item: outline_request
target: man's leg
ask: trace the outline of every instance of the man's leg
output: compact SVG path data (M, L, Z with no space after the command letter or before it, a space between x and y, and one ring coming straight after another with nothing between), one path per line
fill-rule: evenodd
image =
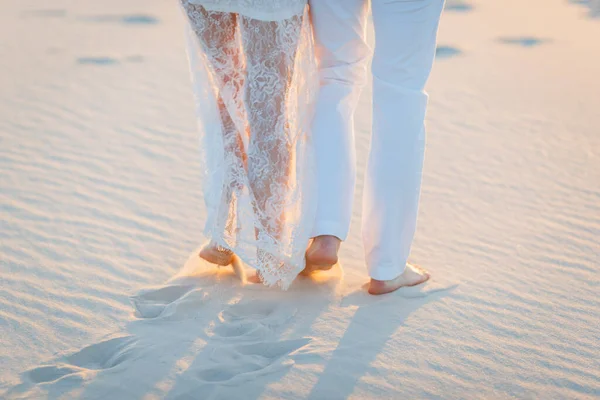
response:
M370 50L366 43L366 21L368 6L367 0L311 0L310 5L315 37L320 79L320 90L315 109L315 114L312 131L316 154L318 173L317 181L318 199L317 213L313 233L314 240L307 252L307 271L318 269L328 269L336 263L340 241L346 239L351 219L355 179L355 152L353 119L360 92L366 80L367 64Z
M424 121L428 95L423 91L434 61L439 20L443 7L444 0L383 1L373 0L372 8L376 42L372 66L373 80L373 129L371 147L367 169L363 207L363 237L371 282L369 291L374 294L380 294L423 282L429 277L426 272L416 267L406 265L416 226L425 140Z

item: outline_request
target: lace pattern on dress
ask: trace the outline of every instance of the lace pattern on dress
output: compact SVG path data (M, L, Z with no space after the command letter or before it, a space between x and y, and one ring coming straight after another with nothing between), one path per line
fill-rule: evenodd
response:
M304 254L313 224L315 208L313 192L314 163L309 132L314 97L318 87L311 30L306 7L288 18L279 20L262 20L248 17L242 13L215 11L187 0L179 0L189 23L188 49L201 141L205 202L208 216L204 232L207 237L222 246L232 250L244 261L257 269L264 283L287 288L304 266ZM247 6L257 4L256 10L263 11L260 6L268 3L297 4L298 0L239 0Z

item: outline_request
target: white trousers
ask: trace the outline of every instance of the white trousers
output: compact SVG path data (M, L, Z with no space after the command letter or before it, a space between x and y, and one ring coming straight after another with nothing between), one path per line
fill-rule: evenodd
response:
M363 196L362 232L369 275L377 280L389 280L398 276L404 271L416 227L425 140L424 122L427 100L424 87L429 76L435 55L437 30L444 0L372 0L371 5L376 42L372 60L373 89L372 136ZM353 118L361 90L366 81L367 67L371 54L366 38L368 0L311 0L310 4L320 73L320 88L313 125L313 136L316 150L318 173L318 207L313 236L334 235L343 240L347 237L352 211L356 169Z

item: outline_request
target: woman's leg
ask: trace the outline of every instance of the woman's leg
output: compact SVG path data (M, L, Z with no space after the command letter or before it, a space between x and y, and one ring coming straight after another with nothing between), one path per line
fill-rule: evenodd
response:
M236 174L246 169L247 158L238 126L231 114L230 109L236 110L236 97L241 104L244 81L243 62L239 44L236 40L237 18L235 13L209 12L199 5L190 4L188 0L181 0L183 7L205 53L215 88L217 103L221 121L221 129L223 136L224 152L227 157L232 156L224 177L226 183L223 188L223 207L219 212L224 213L226 218L225 229L230 237L234 237L235 223L235 200L234 191L241 188L241 182L235 178ZM229 264L232 256L231 251L218 245L212 243L201 250L200 255L208 261L216 264L225 265Z
M301 16L296 16L287 20L275 22L241 18L242 41L246 60L246 95L245 99L250 129L250 139L248 151L248 165L249 181L254 197L258 223L257 233L259 245L280 242L285 222L284 210L288 201L289 183L292 165L293 146L288 113L286 107L293 76L297 49L303 22ZM259 263L277 265L281 263L275 255L262 251L259 255Z

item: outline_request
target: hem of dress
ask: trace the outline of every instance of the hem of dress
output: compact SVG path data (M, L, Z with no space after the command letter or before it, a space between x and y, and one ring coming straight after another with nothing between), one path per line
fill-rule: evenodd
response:
M200 0L195 1L191 0L188 3L203 6L207 11L239 14L252 19L264 21L277 21L286 20L296 16L302 16L307 4L302 4L296 7L280 11L269 12L256 10L251 8L240 7L236 7L229 5L209 4L205 4Z
M256 260L247 258L245 251L238 251L242 247L239 245L231 245L220 235L213 234L210 229L205 229L205 233L204 235L208 241L214 243L231 251L236 255L243 264L257 271L262 284L268 287L278 287L282 290L286 291L295 280L301 272L305 269L306 265L305 259L301 258L301 263L293 269L297 272L293 275L283 277L277 274L267 274L260 265L256 264ZM257 246L255 244L250 246L251 247Z

